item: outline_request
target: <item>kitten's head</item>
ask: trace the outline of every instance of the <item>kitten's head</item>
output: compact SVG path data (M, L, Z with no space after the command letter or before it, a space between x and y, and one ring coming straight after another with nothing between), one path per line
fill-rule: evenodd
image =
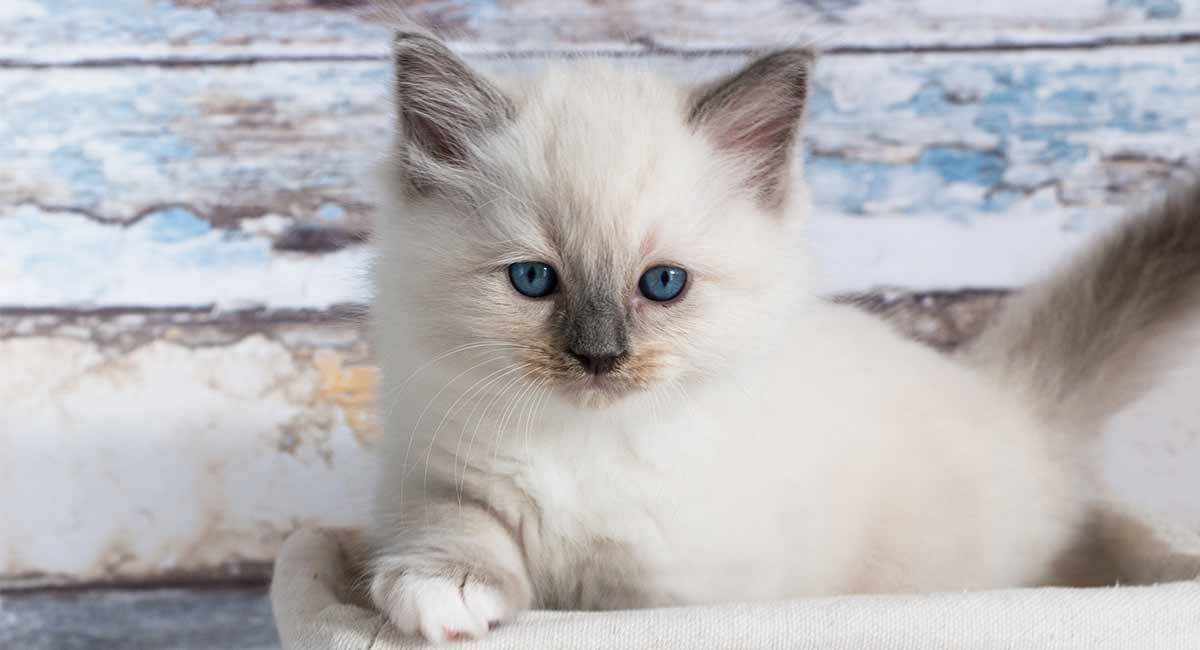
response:
M401 34L395 50L399 132L394 180L396 201L380 225L381 259L376 271L378 303L387 314L401 314L417 339L405 342L426 358L456 346L477 345L518 369L520 380L549 386L573 402L601 407L631 394L721 374L743 359L769 350L789 306L807 292L796 230L807 204L795 152L812 57L807 51L782 51L760 59L735 74L702 86L685 86L651 75L588 62L550 69L536 79L503 85L477 74L433 38ZM379 345L402 345L383 330Z

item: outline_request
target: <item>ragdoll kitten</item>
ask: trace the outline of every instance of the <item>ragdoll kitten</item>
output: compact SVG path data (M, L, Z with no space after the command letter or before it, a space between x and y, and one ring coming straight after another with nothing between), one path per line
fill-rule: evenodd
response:
M1101 422L1142 390L1178 339L1180 318L1200 301L1200 191L1119 229L1047 282L1021 295L973 348L954 360L905 339L877 319L817 297L801 231L808 209L795 151L813 56L798 50L773 53L728 77L697 88L591 63L551 69L536 79L501 83L479 76L434 39L402 34L395 45L399 140L392 177L394 199L379 223L374 337L385 378L379 395L388 438L368 582L374 603L400 628L435 641L473 636L529 607L607 609L871 592L954 590L1138 578L1101 564L1097 541L1116 535L1097 519L1096 488L1083 458Z

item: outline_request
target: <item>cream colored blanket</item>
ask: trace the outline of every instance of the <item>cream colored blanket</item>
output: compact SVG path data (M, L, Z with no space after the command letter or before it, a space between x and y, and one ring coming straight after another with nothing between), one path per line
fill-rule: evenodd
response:
M855 596L780 602L606 612L529 612L494 631L485 640L452 644L457 648L636 648L701 650L711 648L796 648L861 650L934 648L1031 650L1073 648L1092 650L1167 649L1200 650L1200 584L1199 580L1150 586L1085 589L1021 589L985 592L890 596ZM303 529L287 539L276 562L270 597L284 650L396 650L424 645L401 635L379 614L350 596L353 577L352 541L341 533Z

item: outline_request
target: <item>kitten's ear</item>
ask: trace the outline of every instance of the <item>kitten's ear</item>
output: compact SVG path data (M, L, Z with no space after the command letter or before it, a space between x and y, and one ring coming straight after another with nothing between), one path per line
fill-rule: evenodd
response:
M401 146L413 148L440 163L456 166L467 164L472 139L512 117L515 111L512 102L488 80L476 74L444 45L432 37L417 33L400 33L395 36L393 52Z
M757 60L738 72L696 91L690 105L689 122L707 134L719 149L737 157L749 166L749 180L761 203L768 208L778 208L787 194L794 147L806 105L809 75L816 56L809 50L793 49L775 52Z

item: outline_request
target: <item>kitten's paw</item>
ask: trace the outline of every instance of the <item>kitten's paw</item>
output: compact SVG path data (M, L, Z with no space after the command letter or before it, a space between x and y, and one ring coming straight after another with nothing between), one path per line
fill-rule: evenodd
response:
M419 634L432 643L439 643L467 638L480 638L502 622L509 620L521 606L517 599L505 593L499 582L466 569L437 572L417 572L403 567L380 571L372 580L371 591L374 602L401 632L410 635Z

